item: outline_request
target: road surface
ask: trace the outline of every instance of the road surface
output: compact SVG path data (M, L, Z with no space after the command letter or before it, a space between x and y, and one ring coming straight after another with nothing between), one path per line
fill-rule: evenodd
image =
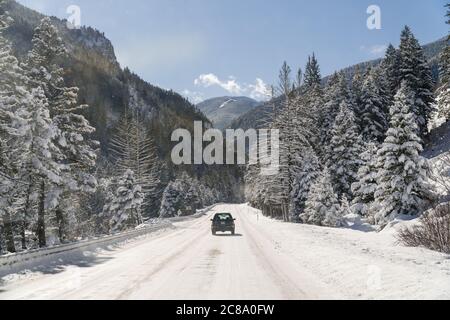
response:
M258 217L246 214L243 205L220 205L209 211L205 216L176 224L176 228L129 244L120 249L101 253L87 266L69 266L61 270L13 282L0 289L0 299L235 299L313 299L318 297L315 293L318 289L313 286L307 276L300 274L288 256L281 256L271 242L270 237L258 228ZM210 219L215 212L229 212L235 215L237 227L236 236L226 235L212 236L210 229Z

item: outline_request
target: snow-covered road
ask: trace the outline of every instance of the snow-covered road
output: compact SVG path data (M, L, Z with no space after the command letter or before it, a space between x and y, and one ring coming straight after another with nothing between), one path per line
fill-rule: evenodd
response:
M400 298L437 298L450 299L450 257L422 249L406 248L395 246L391 235L369 234L351 230L330 229L281 223L259 216L257 211L245 205L219 205L202 217L176 223L176 228L133 241L117 249L98 253L89 263L69 266L59 270L18 277L6 281L0 289L0 299L287 299ZM237 236L212 236L210 230L210 218L216 212L231 212L237 219Z

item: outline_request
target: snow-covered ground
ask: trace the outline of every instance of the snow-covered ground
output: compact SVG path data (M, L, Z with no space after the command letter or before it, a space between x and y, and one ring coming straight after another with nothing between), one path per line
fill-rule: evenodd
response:
M406 248L396 244L393 228L378 234L345 229L331 229L278 222L262 217L258 211L245 205L219 205L202 217L173 223L176 227L140 238L118 247L88 255L90 261L69 264L63 267L6 277L0 289L0 299L348 299L450 299L450 256L418 248ZM237 217L237 236L213 236L210 232L210 217L216 212L230 212Z

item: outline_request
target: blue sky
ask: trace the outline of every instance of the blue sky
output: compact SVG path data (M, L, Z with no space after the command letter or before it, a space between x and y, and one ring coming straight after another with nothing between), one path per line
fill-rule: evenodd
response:
M194 102L210 97L228 95L244 95L264 99L264 86L276 83L278 69L286 59L293 69L304 66L307 56L314 51L318 58L324 75L353 64L382 56L385 47L389 42L398 45L400 32L404 25L409 25L422 44L439 39L447 34L448 28L445 24L445 0L326 0L125 0L18 0L23 4L43 13L65 18L70 15L65 12L70 5L78 5L81 10L81 24L91 26L103 31L112 42L121 65L129 67L150 83L185 94ZM381 10L381 30L368 30L366 22L369 16L366 11L370 5L378 5Z

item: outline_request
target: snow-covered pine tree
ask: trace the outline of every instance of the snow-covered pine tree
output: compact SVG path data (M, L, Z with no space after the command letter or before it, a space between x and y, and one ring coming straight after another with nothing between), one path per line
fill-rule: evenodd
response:
M299 105L298 120L298 127L304 128L305 137L310 145L305 148L312 146L316 153L319 154L320 130L319 125L320 119L319 115L324 103L323 91L322 87L320 69L318 62L314 54L308 58L308 63L306 67L307 72L305 74L305 85L298 98Z
M60 133L58 128L53 123L50 114L48 100L40 86L34 86L32 80L24 70L18 65L17 60L13 57L8 43L1 34L2 49L1 58L3 67L7 68L2 74L1 85L1 96L6 99L2 105L2 121L1 130L6 133L9 137L3 147L7 146L8 152L8 161L15 164L13 181L17 182L16 191L21 190L21 198L25 198L20 218L20 231L22 238L22 247L25 247L25 229L28 223L27 219L31 213L31 193L38 190L38 211L36 228L39 243L41 247L46 245L46 210L53 205L53 199L46 193L49 185L58 185L62 183L61 172L67 167L57 161L63 158L61 151L54 142ZM2 16L1 33L7 26L8 19Z
M383 81L379 68L373 68L367 75L364 81L362 89L359 121L363 139L366 141L372 141L381 143L385 139L385 134L388 128L388 101L383 87L385 84Z
M278 219L278 214L274 216L274 212L282 211L277 209L281 204L279 194L281 193L279 179L279 175L273 175L269 176L261 175L261 167L259 163L255 165L249 165L247 168L245 178L245 195L248 202L254 207L260 209L265 216L277 217Z
M361 162L362 164L358 171L357 175L356 182L352 184L352 191L354 199L353 198L352 207L354 212L362 216L367 216L371 205L375 199L375 192L377 188L376 177L377 179L377 168L376 163L378 146L375 142L365 143L364 151L361 155Z
M394 104L391 108L391 115L390 128L387 133L387 137L377 154L377 166L379 170L377 178L377 189L375 195L375 202L380 208L375 217L376 224L384 225L399 215L419 215L425 207L427 200L431 199L431 187L428 182L428 168L427 161L420 155L423 150L422 142L418 134L418 126L413 111L416 101L414 92L409 86L407 81L403 81L400 89L396 96Z
M63 156L60 162L67 164L67 170L63 171L64 181L64 185L56 187L61 191L60 199L55 208L55 215L59 238L61 242L68 236L69 224L70 220L75 223L77 222L76 216L69 217L69 212L73 211L72 204L78 201L79 196L82 194L95 192L97 185L97 179L90 171L96 166L98 142L92 139L92 134L96 131L84 116L76 113L75 112L81 108L85 108L88 106L79 106L77 102L78 98L78 88L67 88L63 87L63 94L59 97L58 108L58 114L54 114L53 121L60 131L60 136L56 142L61 150Z
M249 166L246 176L246 195L249 202L262 210L263 214L275 218L281 218L286 221L290 221L292 217L296 218L299 213L296 208L294 197L299 191L297 179L302 166L302 155L313 148L318 146L317 117L318 111L321 107L322 95L320 73L317 61L314 56L309 58L307 69L307 84L296 90L291 90L290 67L285 63L280 72L279 94L284 98L284 106L279 110L270 124L270 128L279 130L280 136L280 164L278 172L272 175L260 175L261 166L257 165Z
M320 130L320 139L322 147L322 151L319 155L322 161L324 163L327 156L327 154L325 150L330 143L332 138L332 131L335 120L340 111L340 108L343 101L351 102L351 94L349 90L347 81L344 72L340 73L336 73L331 76L325 89L324 100L325 104L320 111L320 118L319 122Z
M270 177L270 179L277 178L279 185L279 194L274 194L278 199L281 204L281 214L284 221L289 221L291 216L290 214L291 194L295 173L298 168L299 152L301 145L298 140L304 137L300 133L301 128L297 127L297 107L296 93L291 90L292 87L291 72L290 68L285 61L279 73L279 91L284 100L284 106L281 112L277 114L272 124L272 129L278 129L280 134L280 164L278 174L274 177Z
M110 225L112 233L135 227L143 222L142 218L140 215L140 208L143 202L143 194L140 186L136 182L134 174L131 170L127 170L120 179L117 184L117 189L115 194L110 201L104 208L104 215L111 217Z
M304 80L304 85L308 88L310 88L318 85L319 86L321 85L322 77L321 78L320 67L318 61L316 58L314 52L313 55L308 57L308 61L305 69Z
M58 196L55 200L55 219L61 241L65 236L63 229L67 229L68 218L64 214L70 210L61 206L58 198L63 199L62 203L71 204L71 200L76 201L76 194L95 191L97 182L95 178L90 172L95 165L97 157L96 153L99 143L91 138L95 130L80 112L89 106L78 104L78 87L66 87L63 76L64 70L60 66L61 61L66 55L66 49L62 40L59 36L56 28L51 22L50 18L43 18L34 32L32 42L33 46L28 55L24 66L31 80L31 85L43 88L49 104L50 113L53 122L60 132L59 136L55 137L55 143L61 151L62 155L59 161L67 166L63 173L63 185L53 186L49 193Z
M129 169L134 167L133 155L132 138L130 133L132 126L132 116L127 108L124 113L120 118L115 128L115 131L110 140L110 150L111 156L115 165L117 169L117 174L120 175L127 171Z
M400 82L401 82L399 69L400 65L400 55L399 50L395 49L395 47L390 43L387 49L385 57L381 64L382 72L385 75L387 83L386 91L387 95L388 105L390 105L394 102L394 98L400 86Z
M364 108L362 100L363 94L363 90L364 82L365 78L359 66L357 66L352 81L351 86L351 90L353 99L354 111L357 123L361 133L362 125L361 120L363 117L363 112Z
M160 163L157 155L157 151L155 143L139 113L135 110L135 115L133 116L131 132L134 149L134 156L136 180L141 187L144 194L144 199L143 210L147 209L152 206L151 202L154 201L158 193L157 188L160 182Z
M118 175L128 170L132 170L135 174L136 182L141 186L145 199L142 210L148 208L155 199L155 195L158 191L156 186L160 183L159 174L160 168L155 146L154 141L150 135L138 111L139 110L127 110L121 118L116 128L116 132L111 139L110 147L110 151L118 169Z
M434 100L433 95L433 89L434 85L431 71L424 54L423 50L418 41L412 33L409 27L405 27L401 35L401 42L399 51L400 57L400 65L399 72L401 81L405 81L415 95L415 102L411 107L411 111L415 114L420 136L423 140L428 134L428 124L433 111L433 104Z
M340 205L340 214L338 215L337 216L342 225L344 224L343 221L344 217L352 213L353 212L349 202L345 195L341 198Z
M361 139L358 133L358 129L353 111L350 105L344 100L340 106L340 111L335 121L333 128L331 132L332 138L326 152L326 164L329 169L335 191L340 198L344 194L348 199L352 199L351 185L356 181L358 171L360 164L359 156L361 151Z
M66 54L66 49L62 40L58 35L57 29L51 22L50 18L46 17L41 20L39 25L35 28L32 40L32 47L23 65L24 68L28 73L35 87L39 85L43 89L45 94L49 101L49 106L52 116L58 112L56 102L59 95L61 95L60 89L64 87L63 70L59 65L59 59Z
M331 176L327 168L320 175L316 182L313 185L310 190L304 213L300 215L300 219L305 223L321 226L334 227L340 227L342 223L340 205L338 198L334 191L331 181Z
M441 54L440 61L440 87L438 88L437 105L438 116L447 120L450 120L450 46L448 43L450 40L450 36L449 36L444 50ZM450 25L450 4L447 4L447 24Z
M195 214L195 213L197 209L201 209L201 194L200 194L198 189L198 185L195 181L191 179L190 183L188 186L187 191L184 197L184 202L186 206L184 214L186 215L190 215Z
M21 157L21 162L20 179L28 184L28 191L32 185L36 188L39 195L38 202L37 233L40 247L46 246L46 211L50 208L55 208L55 200L49 192L49 186L58 186L63 184L63 177L62 173L68 168L57 161L62 158L62 154L58 146L54 143L54 139L60 134L59 130L54 124L51 119L48 107L47 99L42 89L33 89L28 99L14 114L10 114L11 118L10 125L6 129L10 135L15 137L13 143L21 154L15 157ZM26 193L26 202L31 202L30 194ZM29 206L26 210L30 210Z
M168 218L177 216L178 212L181 207L182 198L181 187L179 181L173 181L175 182L170 182L164 191L161 204L160 213L160 218Z
M20 158L16 158L19 154L11 142L11 137L7 129L11 126L12 118L16 111L23 103L26 98L27 93L24 89L27 80L18 64L18 60L12 54L10 43L4 36L4 32L9 26L12 20L4 10L5 1L0 0L0 104L0 240L3 244L4 249L0 248L0 250L6 250L10 252L16 252L14 239L13 220L18 220L16 208L15 204L17 200L17 193L25 189L25 186L19 183L17 172L21 165Z
M293 191L292 193L293 209L295 217L297 217L304 212L305 208L306 202L308 198L311 187L318 177L320 173L320 166L318 158L314 151L310 148L305 151L302 157L302 162L300 170L295 178Z

